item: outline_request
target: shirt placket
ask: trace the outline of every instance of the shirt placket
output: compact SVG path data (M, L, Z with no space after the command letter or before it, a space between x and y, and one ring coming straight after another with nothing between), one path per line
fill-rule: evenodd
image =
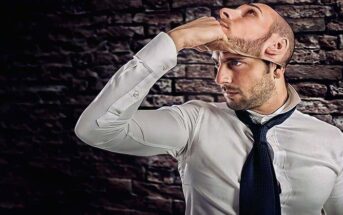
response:
M267 135L267 139L270 144L270 146L272 149L274 157L273 160L273 164L276 176L280 184L282 192L280 197L281 205L285 205L288 201L290 197L291 191L291 185L288 179L287 172L285 168L286 156L286 152L282 148L279 143L276 136L276 127L271 129L270 130Z

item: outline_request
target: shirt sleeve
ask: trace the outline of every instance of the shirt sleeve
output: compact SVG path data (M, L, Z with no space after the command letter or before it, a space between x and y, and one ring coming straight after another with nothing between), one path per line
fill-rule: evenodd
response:
M324 206L324 209L327 215L342 215L343 213L343 170L338 177L337 177L335 185L333 190L329 198L326 202Z
M337 150L338 157L340 162L339 163L341 167L341 171L339 173L336 179L334 187L328 199L324 205L324 209L327 215L343 215L343 133L339 131L339 136L338 141L337 141L339 146Z
M197 120L198 108L190 103L186 103L182 105L161 108L157 110L138 110L138 108L154 83L167 72L176 65L177 59L177 51L173 41L166 33L161 32L141 50L127 63L123 66L114 74L101 91L86 109L82 113L77 122L74 130L78 138L89 145L109 151L127 154L145 156L160 154L169 154L176 156L186 145L190 141L194 125Z

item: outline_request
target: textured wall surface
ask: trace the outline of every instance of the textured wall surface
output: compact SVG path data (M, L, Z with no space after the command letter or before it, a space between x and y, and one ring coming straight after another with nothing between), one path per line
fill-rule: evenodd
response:
M246 1L210 0L52 0L2 0L0 4L0 22L2 29L0 35L0 102L1 123L0 144L0 214L134 214L138 215L168 214L183 214L184 202L176 162L168 156L138 157L111 153L90 147L76 138L73 129L79 116L119 67L125 63L145 44L160 31L165 31L200 16L215 14L222 6L236 6ZM343 46L343 2L331 0L265 0L289 21L296 34L297 43L293 60L287 70L287 78L299 91L303 99L299 109L343 129L343 84L342 80ZM185 50L180 53L177 66L156 83L143 103L142 108L154 109L164 105L180 104L191 99L201 99L207 101L225 101L213 80L215 73L209 54L199 54L195 51Z

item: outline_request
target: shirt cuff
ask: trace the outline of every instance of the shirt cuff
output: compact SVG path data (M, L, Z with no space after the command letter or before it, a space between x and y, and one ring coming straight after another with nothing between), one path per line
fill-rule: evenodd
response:
M148 67L154 72L152 73L163 71L168 71L174 67L177 63L177 55L178 53L174 42L170 36L163 32L161 32L155 37L135 55L139 59Z

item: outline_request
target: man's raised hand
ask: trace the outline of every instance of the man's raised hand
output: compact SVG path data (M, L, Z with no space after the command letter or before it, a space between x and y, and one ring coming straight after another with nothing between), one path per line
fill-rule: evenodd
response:
M178 51L179 51L185 48L193 48L199 51L216 50L219 48L212 45L215 44L220 44L220 41L224 41L227 37L222 28L219 21L218 21L213 17L206 17L206 16L197 19L185 24L175 28L169 31L168 34L173 40L175 44Z

